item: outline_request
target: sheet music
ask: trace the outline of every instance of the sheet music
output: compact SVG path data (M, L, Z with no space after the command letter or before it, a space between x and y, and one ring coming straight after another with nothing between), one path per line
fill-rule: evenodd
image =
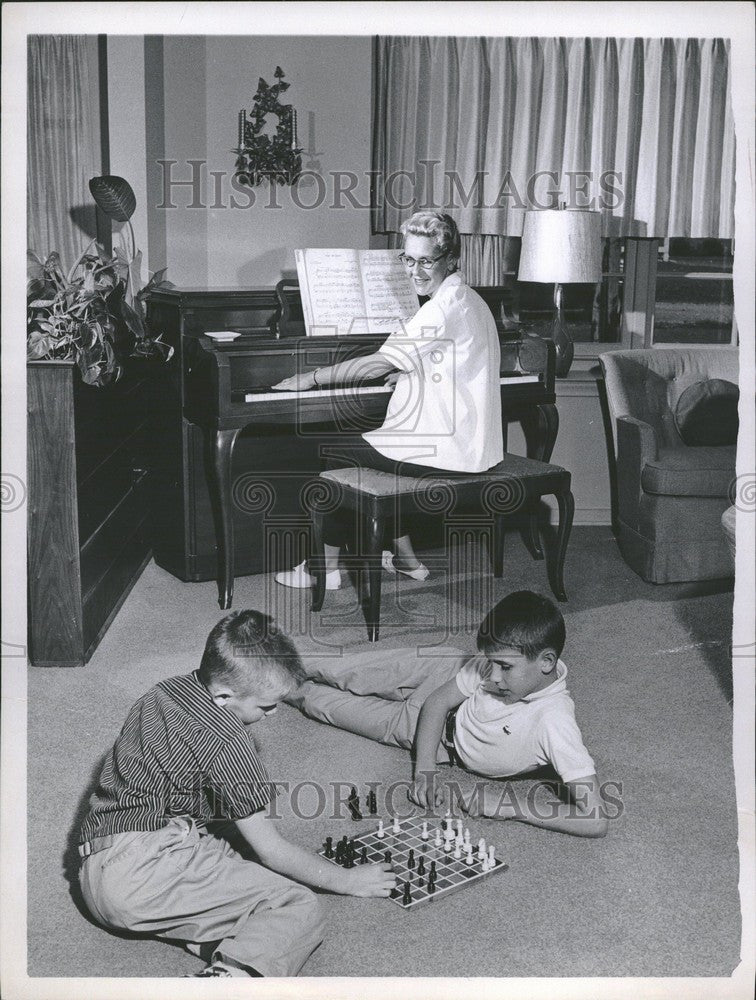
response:
M367 315L372 328L379 332L384 330L388 333L396 329L418 311L419 304L418 297L412 283L410 274L400 260L396 250L369 250L360 252L360 258L363 288Z
M395 251L382 250L324 249L313 248L295 250L295 256L307 336L341 336L393 330L417 311L418 303L409 275L401 264Z

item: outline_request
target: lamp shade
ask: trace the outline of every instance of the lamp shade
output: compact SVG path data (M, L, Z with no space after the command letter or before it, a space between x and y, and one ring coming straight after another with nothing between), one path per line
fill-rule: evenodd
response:
M557 283L595 283L601 279L602 254L600 213L580 210L544 210L527 212L524 222L518 279L524 282Z

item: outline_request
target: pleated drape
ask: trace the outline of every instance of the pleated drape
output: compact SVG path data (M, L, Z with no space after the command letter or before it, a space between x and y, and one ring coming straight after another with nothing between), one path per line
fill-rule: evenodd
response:
M375 232L394 233L413 208L446 208L453 212L463 234L520 236L524 209L563 202L569 207L594 207L603 212L605 235L648 237L733 237L735 142L729 91L729 45L722 39L558 38L422 38L389 37L376 39L376 80L373 155L373 225ZM491 254L491 248L481 243L474 253Z
M95 229L95 209L88 188L88 179L100 172L92 108L92 87L97 82L90 79L87 38L83 36L47 36L29 36L28 46L27 216L27 238L29 247L42 257L55 250L60 254L64 266L70 267L93 237Z

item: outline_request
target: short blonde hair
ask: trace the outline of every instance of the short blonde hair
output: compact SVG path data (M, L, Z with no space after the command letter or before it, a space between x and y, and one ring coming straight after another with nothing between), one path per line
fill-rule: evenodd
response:
M449 214L432 211L418 211L401 225L400 232L404 238L409 235L432 238L442 254L447 254L458 261L461 255L461 242L459 232L456 224Z

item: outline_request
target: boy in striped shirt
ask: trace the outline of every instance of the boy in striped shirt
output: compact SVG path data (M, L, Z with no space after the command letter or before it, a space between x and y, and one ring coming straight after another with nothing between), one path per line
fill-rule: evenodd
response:
M238 611L221 620L210 633L199 670L160 682L135 703L107 758L81 830L79 851L83 859L79 878L84 899L93 916L106 927L183 941L197 955L203 945L211 949L211 961L199 976L294 976L323 938L323 926L318 900L302 883L338 893L360 896L387 896L395 881L388 864L338 868L286 840L266 815L266 807L277 793L258 757L248 727L274 712L278 702L295 691L304 676L297 650L266 616L254 611ZM261 864L243 858L217 830L233 822Z

